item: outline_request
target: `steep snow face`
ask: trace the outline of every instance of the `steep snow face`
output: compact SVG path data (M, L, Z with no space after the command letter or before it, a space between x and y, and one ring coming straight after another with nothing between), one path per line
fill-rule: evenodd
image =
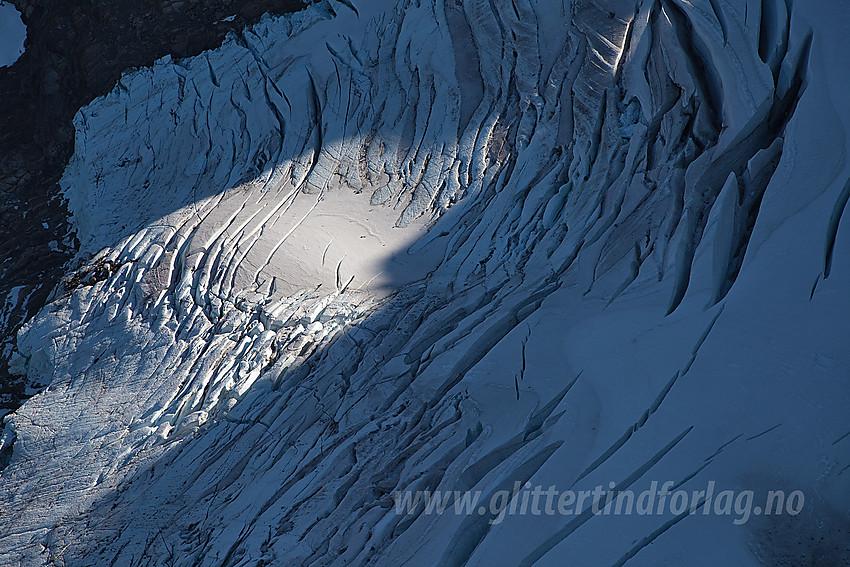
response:
M839 225L850 190L845 152L850 110L838 104L849 86L839 58L847 48L848 9L831 2L726 1L596 2L384 1L320 3L297 15L268 19L197 58L159 63L124 76L113 92L78 113L76 151L63 180L86 260L19 337L16 370L50 386L5 421L1 550L3 563L231 565L472 565L774 564L819 552L846 559L847 451L846 328L849 241ZM392 493L419 490L477 490L486 495L527 483L561 490L642 489L668 480L698 491L710 480L727 489L805 491L808 508L797 517L758 517L743 526L717 514L606 515L462 514L396 513Z
M20 56L24 51L24 43L26 39L26 26L21 19L21 15L12 3L5 2L0 2L0 67L9 66L13 64Z

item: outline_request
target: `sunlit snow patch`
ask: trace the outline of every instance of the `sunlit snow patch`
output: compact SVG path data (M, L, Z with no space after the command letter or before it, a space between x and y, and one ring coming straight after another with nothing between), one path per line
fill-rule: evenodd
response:
M9 66L15 63L20 56L24 51L24 42L26 38L26 26L23 22L20 14L14 6L10 3L0 1L0 67Z

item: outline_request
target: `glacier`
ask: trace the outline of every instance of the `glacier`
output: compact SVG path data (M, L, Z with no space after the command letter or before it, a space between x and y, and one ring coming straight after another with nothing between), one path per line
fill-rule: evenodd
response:
M9 66L15 63L24 51L24 45L27 35L27 30L26 26L21 19L21 13L10 3L0 2L0 67Z
M840 223L850 191L846 146L850 7L828 0L562 0L323 0L296 14L266 18L209 52L126 72L112 91L77 113L75 151L61 182L81 245L75 264L41 311L20 331L10 369L42 389L5 419L0 451L0 565L43 565L797 565L814 556L822 566L849 564L850 446L847 332L850 236ZM799 516L760 516L743 525L712 514L516 516L396 513L392 494L412 490L479 490L488 495L520 482L566 489L633 488L668 479L689 490L710 481L731 489L803 491L807 507Z

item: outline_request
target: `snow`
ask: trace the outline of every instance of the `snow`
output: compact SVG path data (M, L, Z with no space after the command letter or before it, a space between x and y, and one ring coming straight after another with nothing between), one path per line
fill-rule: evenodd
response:
M24 51L24 44L26 37L26 26L21 19L21 15L12 3L0 1L0 67L11 66L20 56Z
M0 524L0 564L41 564L55 554L69 564L502 565L776 565L812 552L807 537L822 533L833 557L846 558L847 466L847 337L850 234L841 223L849 172L845 154L850 109L839 103L850 85L839 58L848 49L848 9L826 0L795 5L788 20L771 2L608 2L567 2L562 8L531 1L381 2L321 2L298 14L265 20L212 51L125 74L112 92L79 111L75 152L61 182L81 241L81 264L19 335L14 370L47 387L7 418L0 452L12 447L9 465L1 471ZM613 483L639 491L670 480L697 491L713 480L722 489L804 491L808 508L799 517L758 517L740 526L725 516L510 516L498 524L474 515L396 515L389 493L407 490L499 490L518 482L585 491Z

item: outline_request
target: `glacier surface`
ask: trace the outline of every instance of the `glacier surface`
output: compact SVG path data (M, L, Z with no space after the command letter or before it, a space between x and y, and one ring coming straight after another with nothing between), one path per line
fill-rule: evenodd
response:
M13 4L6 2L0 2L0 67L10 66L16 62L24 51L24 43L26 39L27 31L26 25L22 21L20 13Z
M76 117L76 151L61 180L81 243L78 263L19 337L12 369L47 387L6 418L0 450L0 563L4 565L785 565L816 555L829 565L847 565L850 446L848 367L850 237L840 221L850 192L846 147L850 7L832 1L732 0L488 0L325 0L297 14L266 19L211 52L126 73L112 92L82 109ZM710 480L729 489L802 490L808 507L798 517L756 517L742 526L715 514L516 516L396 513L393 493L418 490L478 490L487 495L519 482L584 491L600 485L639 490L668 479L694 491Z

